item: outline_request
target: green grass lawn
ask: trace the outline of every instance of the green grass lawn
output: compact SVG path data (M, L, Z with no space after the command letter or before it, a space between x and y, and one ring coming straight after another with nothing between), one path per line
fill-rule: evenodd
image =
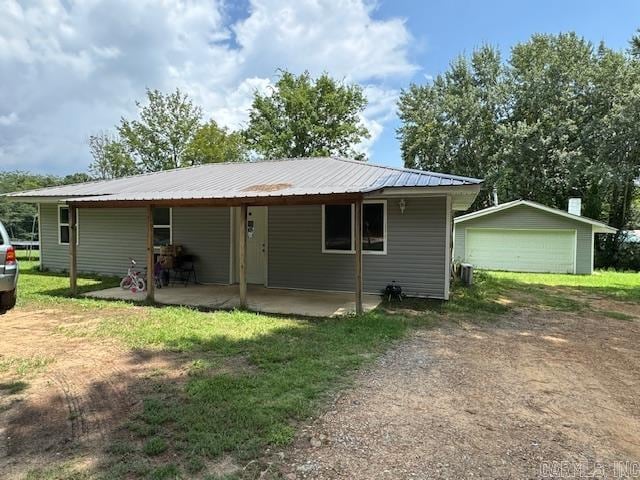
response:
M170 478L200 475L206 464L229 454L241 466L260 456L266 447L283 447L292 441L297 423L315 413L331 392L348 384L351 372L374 358L392 342L401 338L409 328L428 325L435 319L433 311L419 317L379 312L337 319L313 319L266 315L240 311L203 312L187 308L138 306L127 303L80 298L68 298L68 278L63 275L38 272L36 264L22 261L18 309L56 308L66 312L95 312L96 321L59 328L56 332L100 342L101 338L118 339L138 355L145 353L165 356L188 373L184 382L171 381L161 372L145 380L143 405L140 412L123 420L123 427L106 447L104 460L98 468L100 476L108 478ZM33 478L71 478L78 473L71 469L57 466L52 469L32 472ZM83 290L112 286L118 279L82 278L80 284ZM16 364L0 368L19 368Z
M501 283L506 284L511 282L516 286L547 287L557 287L571 289L581 293L591 293L613 298L624 301L640 301L640 273L596 270L593 275L546 274L502 272L487 272L492 278Z
M35 263L22 262L18 308L57 308L64 312L91 312L96 321L57 329L57 333L86 337L90 342L116 338L138 355L145 352L165 356L187 373L184 381L174 381L161 372L145 380L143 405L138 413L122 420L123 427L105 447L103 461L84 477L71 467L60 465L32 472L32 478L189 478L202 475L207 465L230 454L240 466L258 458L267 447L282 448L292 441L298 424L318 411L331 393L349 384L353 371L370 361L413 328L426 328L446 318L495 319L515 306L528 303L520 297L535 298L541 308L580 309L580 300L569 299L558 287L598 292L623 300L636 301L640 298L640 275L602 272L590 277L478 272L473 288L457 287L450 302L406 301L400 308L389 306L364 315L335 319L312 319L267 315L241 311L208 313L186 308L138 306L123 302L68 298L68 280L66 276L39 272ZM114 286L117 278L80 278L81 290ZM256 463L243 474L251 479L260 465ZM11 364L0 368L15 369L20 366Z

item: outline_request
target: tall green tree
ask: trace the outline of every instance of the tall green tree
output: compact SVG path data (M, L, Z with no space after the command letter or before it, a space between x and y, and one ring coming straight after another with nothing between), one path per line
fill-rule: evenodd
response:
M399 114L402 124L398 130L404 162L407 167L458 173L463 175L487 178L484 194L480 195L479 205L485 205L489 200L489 193L498 176L497 156L500 149L500 132L509 108L504 80L505 73L498 50L486 45L474 52L470 60L460 57L453 62L447 72L436 77L431 85L411 85L408 90L402 92L399 103Z
M245 134L249 146L258 154L266 158L341 155L364 159L364 155L357 151L358 144L370 136L360 116L368 103L360 85L340 83L325 73L314 80L307 71L298 76L283 70L271 93L265 94L256 92L250 112L249 124Z
M572 33L557 35L534 35L528 42L516 45L512 50L507 81L510 94L510 113L501 137L501 154L498 164L501 170L501 177L498 181L498 187L504 198L522 198L533 199L545 204L565 208L568 196L579 194L584 190L585 180L583 173L595 154L587 144L584 128L592 122L590 103L593 92L593 73L597 61L590 43Z
M122 118L118 128L118 132L129 153L134 157L140 170L150 172L180 167L186 164L184 156L187 147L193 139L200 126L202 115L200 107L196 106L189 97L178 89L171 93L165 95L157 90L146 89L147 103L136 102L139 112L139 120L130 120Z
M632 36L632 37L629 43L630 43L630 50L631 54L639 58L640 54L640 29L635 32L637 33Z
M248 161L248 151L243 135L239 132L231 132L225 128L219 127L215 121L211 120L200 127L187 147L184 154L184 162L190 165L194 165L208 163L233 162Z
M99 179L112 179L135 174L139 171L134 160L127 150L123 143L113 135L105 132L96 134L90 136L88 142L90 152L93 158L92 162L89 166L89 170L93 177Z
M637 215L633 201L637 194L640 170L640 62L627 52L613 51L602 44L597 47L573 33L555 35L533 35L529 41L513 46L508 62L502 63L494 49L484 47L474 52L469 60L462 58L455 61L446 72L427 85L413 85L400 96L399 113L402 123L398 133L406 166L428 169L441 169L460 174L485 178L485 189L472 208L481 208L489 204L489 191L495 188L501 201L525 198L566 210L568 197L577 196L583 198L583 214L606 222L620 229L630 228ZM618 264L622 235L604 241L608 265Z
M629 222L633 182L638 175L638 155L634 130L640 123L636 105L639 65L623 52L615 52L601 45L596 49L588 42L572 33L556 35L535 35L527 42L514 46L508 63L502 63L496 51L486 46L474 52L470 61L463 58L456 60L446 72L427 85L413 85L401 95L398 108L402 124L398 131L405 165L426 169L444 169L455 173L485 178L485 194L480 195L474 209L486 206L489 198L488 191L496 188L502 201L524 198L565 209L569 196L582 196L586 214L622 228Z

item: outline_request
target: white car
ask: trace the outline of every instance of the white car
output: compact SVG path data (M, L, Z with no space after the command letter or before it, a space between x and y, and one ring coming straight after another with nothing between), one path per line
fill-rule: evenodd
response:
M2 223L0 223L0 314L4 313L15 306L17 295L17 284L19 273L19 269L15 249L11 244L10 239Z

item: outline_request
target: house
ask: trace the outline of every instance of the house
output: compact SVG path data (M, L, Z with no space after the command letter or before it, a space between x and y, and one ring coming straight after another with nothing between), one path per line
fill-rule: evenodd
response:
M581 216L579 199L570 199L572 213L545 206L531 201L521 200L513 201L461 216L454 220L454 261L469 263L478 268L509 271L589 274L593 273L594 237L595 233L616 233L615 229L601 222Z
M479 192L481 180L445 174L383 166L331 157L274 160L246 163L210 164L115 179L8 194L12 201L36 202L39 206L42 267L56 271L69 270L73 290L77 271L122 276L132 257L153 266L154 255L162 245L180 244L197 258L197 275L200 282L216 284L238 284L241 304L246 305L247 283L280 288L355 292L358 311L363 292L379 294L389 282L396 281L409 296L447 299L449 295L452 221L453 212L467 210ZM150 298L154 295L153 282L148 282Z

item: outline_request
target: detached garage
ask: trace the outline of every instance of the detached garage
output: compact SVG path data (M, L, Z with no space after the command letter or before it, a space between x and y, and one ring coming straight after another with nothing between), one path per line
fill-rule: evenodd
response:
M579 215L579 201L575 213L570 213L525 200L518 200L461 216L454 220L454 261L469 263L480 269L532 272L592 274L593 270L594 233L615 233L617 230L605 224Z

